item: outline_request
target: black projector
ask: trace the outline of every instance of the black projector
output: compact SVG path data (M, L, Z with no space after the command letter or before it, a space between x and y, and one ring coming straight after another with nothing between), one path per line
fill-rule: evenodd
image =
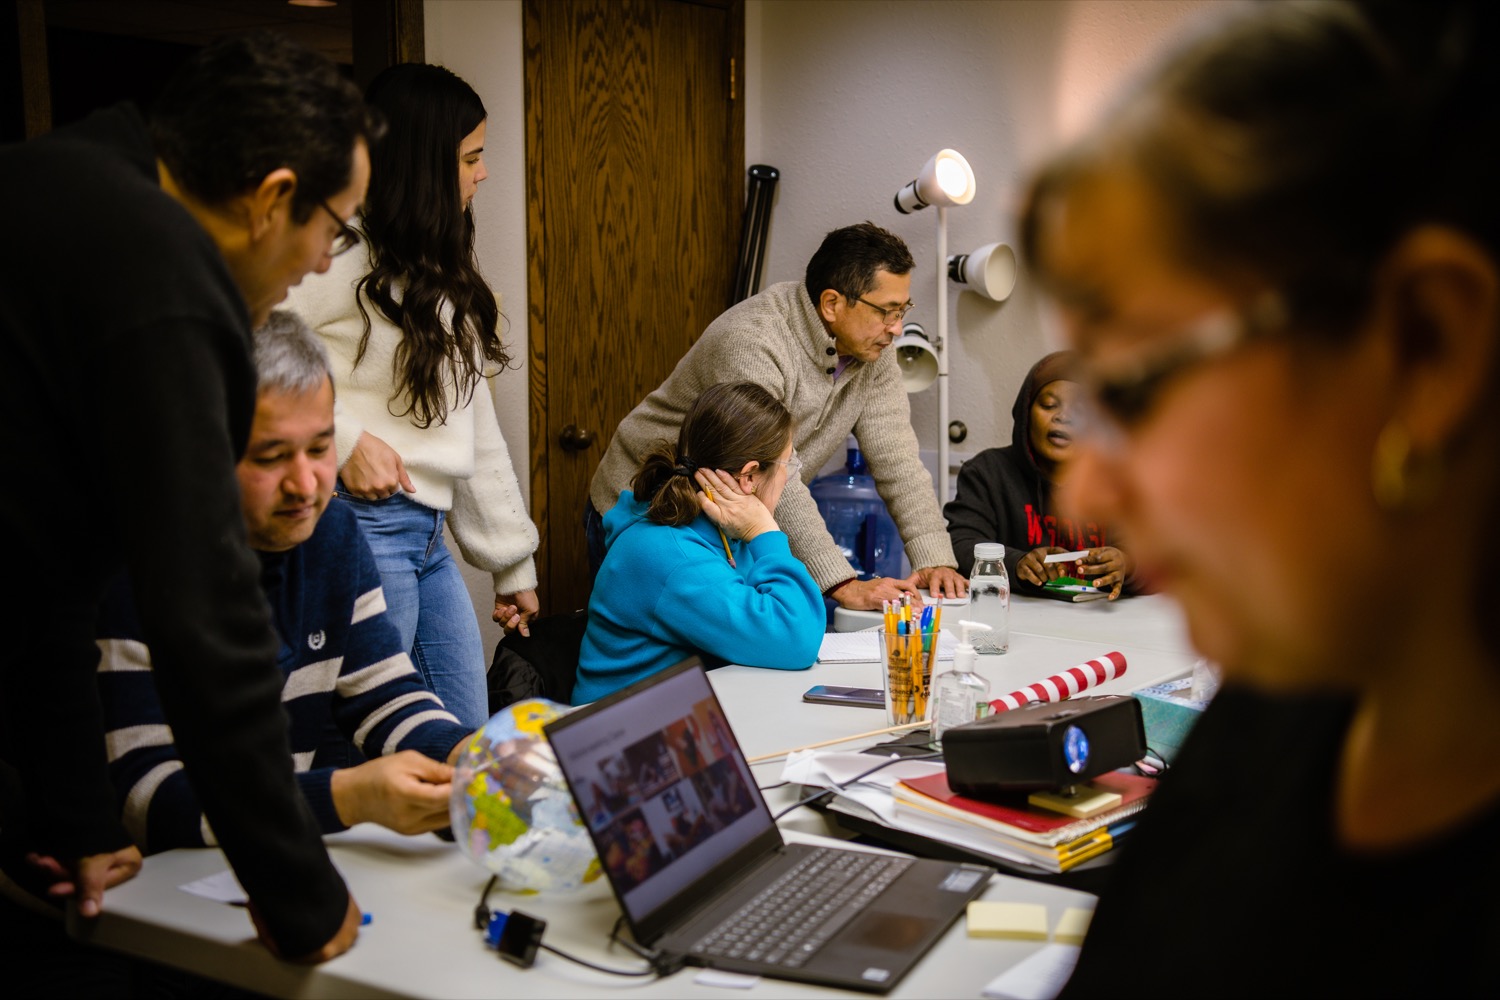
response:
M948 783L954 791L977 799L1003 792L1041 791L1071 788L1094 776L1132 764L1146 756L1146 738L1139 700L1130 695L1079 696L1060 702L1034 702L949 729L941 737Z

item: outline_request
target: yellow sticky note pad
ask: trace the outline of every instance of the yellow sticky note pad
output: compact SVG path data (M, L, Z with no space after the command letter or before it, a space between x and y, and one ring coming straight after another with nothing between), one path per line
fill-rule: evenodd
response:
M1055 943L1081 945L1092 917L1093 910L1086 908L1068 908L1061 916L1052 936Z
M975 901L967 905L967 932L969 936L1021 940L1044 940L1048 939L1047 910L1045 905L1039 904Z

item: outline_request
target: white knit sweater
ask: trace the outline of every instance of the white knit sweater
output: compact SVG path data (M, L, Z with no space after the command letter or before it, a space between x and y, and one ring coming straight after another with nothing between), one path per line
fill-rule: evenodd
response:
M369 344L357 368L354 362L365 327L352 290L371 265L366 252L356 251L336 257L326 274L311 274L290 294L285 306L294 310L321 336L329 351L336 391L336 446L341 468L363 431L382 439L399 453L417 491L409 498L431 508L448 511L448 522L463 558L474 567L492 573L496 595L536 588L537 578L533 559L540 537L525 508L519 484L496 417L489 379L477 387L465 407L451 402L446 422L421 429L410 416L393 416L391 405L394 355L403 333L366 299L364 303L372 324Z

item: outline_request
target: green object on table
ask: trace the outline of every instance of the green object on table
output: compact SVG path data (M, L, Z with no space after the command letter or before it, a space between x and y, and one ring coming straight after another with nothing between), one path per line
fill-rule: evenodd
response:
M1172 763L1191 729L1208 703L1190 698L1192 678L1183 678L1137 690L1134 695L1140 703L1148 747L1161 755L1166 764Z

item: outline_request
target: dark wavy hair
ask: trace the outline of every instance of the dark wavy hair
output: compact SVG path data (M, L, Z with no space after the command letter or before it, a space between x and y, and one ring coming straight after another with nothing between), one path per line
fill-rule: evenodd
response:
M748 462L758 462L762 467L779 458L791 437L792 423L789 410L764 387L748 381L710 385L699 397L685 416L676 445L663 441L648 456L631 483L635 498L649 502L647 517L655 523L674 526L687 525L701 513L695 480L682 472L706 467L736 473Z
M192 54L149 108L150 131L156 152L182 190L208 205L220 205L256 187L270 173L285 166L295 172L297 181L290 204L293 221L304 224L319 204L349 186L356 142L362 139L374 150L384 128L379 115L368 107L357 89L326 57L272 32L256 32L220 40Z
M812 302L816 305L824 289L832 289L851 301L867 293L874 287L877 271L884 270L895 275L906 275L914 269L914 262L908 247L899 236L870 222L866 222L836 229L828 233L809 261L803 282Z
M392 414L411 417L420 428L443 423L452 405L466 405L482 378L510 364L497 330L501 318L495 296L479 271L473 250L474 230L472 211L461 203L458 178L460 141L488 117L479 95L457 75L436 65L407 63L386 68L371 82L365 97L388 120L391 137L376 150L362 224L371 248L372 268L357 286L375 309L404 333L393 360L395 388L389 402ZM360 300L366 327L354 363L364 359L372 323Z

